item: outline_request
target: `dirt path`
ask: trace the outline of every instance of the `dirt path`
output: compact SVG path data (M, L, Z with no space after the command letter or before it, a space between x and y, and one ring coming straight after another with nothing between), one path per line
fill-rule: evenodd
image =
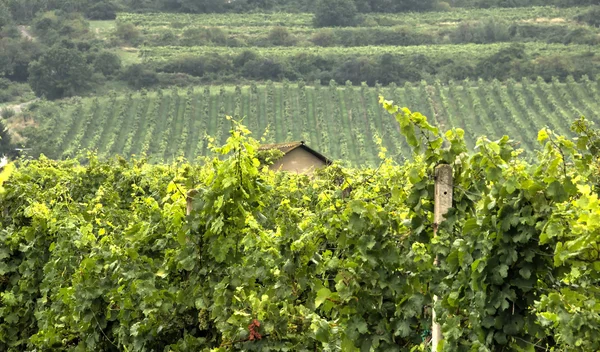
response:
M33 103L39 100L39 98L37 98L30 101L19 104L8 105L1 108L1 110L7 109L8 110L15 110L13 111L17 114L23 113L21 112L28 106Z

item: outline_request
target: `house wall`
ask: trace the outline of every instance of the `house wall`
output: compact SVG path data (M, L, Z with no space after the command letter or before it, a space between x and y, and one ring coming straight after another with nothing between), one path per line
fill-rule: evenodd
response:
M282 157L269 168L272 170L286 171L300 173L310 173L317 168L327 165L323 161L311 153L302 148L296 148Z

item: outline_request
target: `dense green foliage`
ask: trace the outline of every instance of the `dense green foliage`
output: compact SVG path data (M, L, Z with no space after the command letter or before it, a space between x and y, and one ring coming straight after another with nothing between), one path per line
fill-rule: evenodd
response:
M355 4L353 0L321 0L317 2L315 11L314 20L315 27L349 27L355 25L357 22L357 18L358 12Z
M85 93L89 89L90 77L92 72L90 68L87 64L83 55L78 50L57 46L52 48L29 66L29 81L32 88L37 95L53 99Z
M442 298L436 306L445 335L444 351L535 350L534 346L561 351L598 350L599 294L598 220L598 137L583 119L576 124L576 142L542 129L537 138L542 147L534 164L524 161L507 136L495 142L481 137L474 152L468 153L461 128L442 133L421 115L383 101L385 109L393 114L413 153L413 160L400 166L385 158L385 149L381 148L381 165L375 169L345 169L335 165L310 177L262 170L256 152L258 143L243 126L234 125L225 146L213 150L226 159L207 160L202 166L180 163L152 166L141 160L129 162L118 158L104 163L91 154L84 166L72 161L23 161L2 186L0 222L0 348L9 352L36 349L66 351L236 351L334 351L411 351L425 349L433 293ZM443 224L432 223L434 170L442 162L454 166L454 205ZM185 216L186 192L194 186L191 216Z
M302 12L309 12L314 13L315 7L319 0L238 0L234 1L222 0L0 0L0 4L19 22L31 20L40 12L58 10L70 13L74 12L85 13L90 19L111 19L116 11L156 12L215 13L267 12L280 11L295 13ZM598 0L455 0L449 1L423 0L352 0L358 10L362 13L376 12L399 13L436 10L450 10L450 3L454 7L484 8L497 7L519 7L542 6L550 5L563 7L584 6L598 4Z
M275 27L283 27L298 41L287 46L314 44L313 36L329 33L333 41L327 46L410 45L511 42L530 42L596 44L598 29L591 26L585 26L583 15L593 18L594 7L583 7L563 9L552 7L534 7L525 9L458 9L451 12L430 12L399 16L380 13L364 15L359 21L353 21L357 28L340 28L321 30L314 28L311 14L289 14L285 13L269 14L218 15L214 14L189 15L161 13L155 14L119 13L118 23L131 23L138 29L146 46L164 46L161 40L168 36L168 45L198 46L203 45L246 47L264 47L279 45L269 40L269 32ZM327 7L319 11L320 16L339 16L340 22L343 16L335 11L330 15ZM334 2L327 5L334 6Z
M592 26L599 27L600 27L600 6L596 6L584 12L583 12L576 17L577 20L588 24Z
M24 116L35 118L36 126L23 131L32 156L48 155L37 160L23 160L0 171L0 351L315 351L426 351L434 293L441 298L435 308L443 326L446 351L554 350L583 352L600 350L600 282L598 181L600 137L589 121L600 122L600 73L598 13L597 0L459 0L449 2L414 0L67 0L0 0L0 102L24 98L26 81L37 94L51 99L90 93L120 79L135 89L157 89L33 103ZM224 119L226 113L240 119L267 142L301 140L345 165L369 165L375 169L346 169L337 164L311 177L272 173L262 167L274 156L257 153L258 142L241 126ZM442 162L453 165L455 179L453 208L444 224L432 223L434 168ZM396 123L377 105L380 93L433 118L431 126L422 115L382 102ZM0 119L0 153L15 151ZM195 187L191 217L185 215L186 192ZM551 4L569 8L542 7L500 8ZM214 84L249 82L247 86L219 86ZM570 131L570 121L585 114L589 120L577 120ZM199 161L190 165L178 157ZM189 86L167 90L154 87Z
M439 25L452 28L461 22L471 22L491 18L513 22L548 22L552 20L558 23L570 23L575 16L594 8L588 7L559 8L552 6L536 6L524 8L497 8L489 9L481 8L467 9L457 8L447 12L443 11L412 13L408 16L402 15L379 13L366 14L360 27L379 26L387 27L400 25L417 26ZM253 31L261 27L285 26L291 30L301 28L305 30L311 30L313 18L312 13L288 13L284 12L268 13L216 14L145 13L124 12L118 14L118 20L134 24L146 31L151 31L161 26L166 26L175 31L185 28L206 26L211 27L226 27L230 30L240 27Z
M485 78L502 80L540 77L550 82L554 77L563 80L570 75L577 77L584 75L593 76L600 74L600 58L586 45L539 44L533 43L524 45L491 44L487 45L460 45L416 46L406 47L388 46L343 48L339 47L323 48L283 47L266 48L259 51L252 51L242 48L208 47L152 47L142 49L141 54L147 64L160 72L189 75L190 83L197 82L193 77L199 77L201 82L213 82L218 81L236 83L241 79L252 80L269 80L280 81L284 79L311 81L318 79L325 82L333 79L342 85L348 80L356 83L363 82L373 86L378 82L382 84L416 82L426 79L439 79L443 81Z
M280 80L328 81L334 78L340 85L349 80L355 83L366 82L372 87L376 82L402 84L406 81L417 82L423 79L457 80L482 78L499 80L543 77L548 82L553 76L563 80L568 76L595 75L600 73L600 61L594 50L600 39L600 29L576 21L577 15L591 9L585 7L562 9L551 7L534 7L525 9L486 9L420 13L409 16L392 16L388 14L367 14L357 27L313 28L311 14L262 14L224 15L140 14L124 13L119 15L115 33L121 41L139 47L139 60L155 70L176 75L173 81L162 75L162 84L185 83L189 84L222 82L237 83L243 80ZM318 14L341 22L346 11L336 10L336 2L324 2Z
M594 5L598 5L598 0L458 0L454 3L456 6L467 7L487 8L492 7L524 7L537 6L552 5L562 7L577 6Z
M439 81L422 82L400 86L355 87L350 84L339 86L333 82L326 86L306 86L304 82L230 87L161 90L119 97L117 93L92 99L77 99L56 103L37 103L29 109L41 126L26 133L34 157L42 153L52 158L73 157L85 149L95 149L102 158L118 154L127 156L145 154L153 162L167 161L183 155L189 160L207 153L205 135L216 137L218 143L223 143L227 135L227 126L221 116L228 114L241 119L256 133L261 134L268 128L267 142L302 140L333 159L341 159L353 165L377 165L378 148L374 137L379 136L395 161L411 154L396 128L381 114L377 104L377 95L381 94L426 113L441 126L462 128L467 132L465 138L469 146L474 146L478 134L496 138L508 133L527 151L535 150L535 132L545 126L569 136L569 122L573 117L585 115L592 121L600 122L600 87L597 81L584 77L579 83L569 77L565 82L536 80L509 81L505 84L495 81L462 81L443 84Z
M8 101L25 96L23 82L30 82L30 87L38 96L53 99L69 96L86 94L109 78L114 79L121 70L121 62L118 56L106 48L105 44L94 39L94 35L89 31L89 24L80 14L66 12L53 11L38 14L30 26L15 26L13 22L0 31L0 102Z
M77 50L76 57L85 58L89 78L85 89L68 90L63 87L72 78L42 80L43 89L36 82L34 92L56 98L70 95L74 91L83 95L106 90L106 85L124 87L123 81L135 89L159 84L163 86L232 83L273 80L335 81L343 85L346 81L389 84L438 79L442 81L485 78L502 80L541 77L548 81L553 77L564 79L568 76L597 75L600 71L600 61L593 51L600 38L600 30L593 25L594 7L533 7L518 9L454 9L450 11L424 12L403 16L361 9L382 7L375 1L355 5L365 15L355 16L353 1L341 1L349 6L350 12L348 17L330 1L319 3L325 7L317 12L318 16L330 16L321 25L358 25L356 27L314 28L312 13L202 14L158 13L119 13L117 21L98 21L91 24L84 18L112 18L116 11L134 6L137 12L145 6L143 2L125 4L96 2L85 4L77 1L59 6L51 1L43 4L42 11L36 12L29 26L15 26L21 21L17 15L3 17L0 22L0 77L8 79L6 88L0 87L0 102L26 99L29 68L35 61L37 73L62 70L51 60L39 61L54 46ZM410 8L425 2L397 1L384 6ZM4 1L2 7L19 11L14 3ZM354 18L351 23L332 23L345 17ZM512 43L524 44L519 50L511 47ZM48 63L46 67L39 68L39 62ZM184 10L188 12L206 12L202 10ZM31 82L40 81L40 73ZM140 63L146 65L128 67Z
M413 245L413 251L422 255L416 260L428 267L435 256L440 261L439 282L434 277L430 282L432 291L441 298L435 308L439 315L445 339L443 347L444 351L501 350L533 351L539 349L566 351L596 351L600 345L593 336L600 331L599 280L600 258L597 245L598 235L596 229L600 208L598 201L598 134L583 118L575 122L572 128L579 138L571 140L546 129L539 131L537 141L543 146L532 163L523 160L522 154L508 136L492 142L483 137L476 142L476 153L468 154L462 140L464 130L452 130L443 135L429 125L424 117L383 101L384 108L396 117L409 144L425 162L431 175L433 167L441 163L454 165L453 200L452 207L442 224L431 224L431 198L430 181L421 179L413 186L413 213L408 215L417 234L429 226L439 227L439 235L428 244Z

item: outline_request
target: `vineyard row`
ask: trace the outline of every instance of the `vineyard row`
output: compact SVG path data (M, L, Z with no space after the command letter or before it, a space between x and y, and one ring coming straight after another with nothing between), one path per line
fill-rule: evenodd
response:
M457 22L478 20L489 17L500 18L510 21L548 21L563 22L571 20L574 16L589 9L584 7L559 8L552 6L544 6L542 7L513 8L469 9L458 9L448 12L432 12L404 14L367 14L365 23L383 26L405 25L418 26L425 24L441 24L447 26ZM120 21L127 22L146 27L156 27L183 28L189 26L195 27L199 25L206 26L251 27L266 27L275 26L298 27L312 27L313 14L307 13L286 13L202 14L152 13L120 13L118 17Z
M30 138L29 144L35 154L42 153L54 158L70 157L86 149L97 150L101 156L146 154L153 162L166 161L182 156L191 159L208 153L206 136L210 135L221 143L227 138L230 125L224 116L229 115L242 120L253 132L255 137L260 137L269 125L269 132L265 137L268 143L302 140L334 159L342 159L354 165L376 165L379 148L374 137L381 137L390 157L400 160L408 155L408 148L400 134L396 123L377 105L380 93L400 105L423 113L443 128L457 127L464 128L467 142L472 146L477 135L485 135L495 139L507 134L526 150L533 150L536 145L536 131L546 126L561 134L570 135L569 124L580 115L600 123L600 83L584 77L579 83L571 78L562 83L557 80L547 83L542 80L500 83L483 81L442 84L438 81L377 88L329 85L305 86L302 82L238 87L202 87L145 92L121 97L115 94L91 99L75 99L73 104L56 105L50 117L39 117L41 132L49 138Z
M262 55L272 57L287 57L297 55L313 54L322 56L349 57L360 55L366 56L387 54L422 55L432 59L451 58L456 61L467 61L487 57L511 46L511 43L495 43L493 44L468 44L456 45L450 44L403 46L369 46L347 47L276 47L254 48ZM183 56L197 55L213 53L227 55L237 55L249 49L242 47L189 46L150 46L141 48L139 55L144 61L160 62ZM527 55L577 55L588 53L592 50L589 45L577 44L548 44L540 42L523 43Z

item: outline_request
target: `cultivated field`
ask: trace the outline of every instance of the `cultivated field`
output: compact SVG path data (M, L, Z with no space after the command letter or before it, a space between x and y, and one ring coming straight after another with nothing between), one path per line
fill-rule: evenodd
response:
M473 146L475 137L482 134L497 139L506 133L526 150L535 149L537 131L546 126L559 133L570 135L570 122L582 115L600 123L600 86L597 81L585 77L579 83L570 78L565 83L536 81L508 81L505 85L497 81L461 82L456 83L424 82L397 87L315 86L292 83L257 85L240 87L226 86L130 94L125 97L114 95L89 99L76 99L59 103L46 103L38 108L48 115L41 123L41 132L51 138L32 142L33 153L41 153L58 158L72 156L85 149L96 149L101 156L145 154L153 161L167 161L179 156L191 159L208 153L206 134L222 142L227 138L230 125L225 116L230 115L242 120L259 137L269 128L265 142L303 140L332 158L345 160L355 165L377 163L378 148L374 136L381 137L389 155L399 160L407 156L408 149L400 136L396 122L377 104L379 93L412 110L422 112L443 128L458 127L465 129L467 142Z
M181 14L165 13L147 14L119 13L117 21L94 21L91 29L99 38L118 41L125 64L141 62L149 68L170 74L177 83L193 85L206 81L213 85L182 89L153 90L39 104L34 116L40 127L28 144L35 154L42 153L55 158L67 158L87 149L97 150L101 156L146 154L153 162L168 161L180 156L190 159L209 153L207 135L222 143L227 138L230 125L225 116L230 115L242 120L259 137L265 133L265 142L304 140L327 155L354 165L377 165L379 148L376 142L380 136L390 156L398 160L407 156L408 149L400 136L397 125L378 105L378 95L426 115L443 128L460 127L465 130L467 141L472 147L480 134L495 138L508 134L524 149L530 151L536 147L537 131L545 126L568 136L572 121L581 116L600 122L600 87L596 77L578 76L598 72L600 57L594 53L600 40L600 29L577 21L576 17L590 8L531 7L510 9L455 9L451 11L410 14L367 14L355 28L313 28L311 14L272 13L234 14ZM334 76L339 66L352 60L373 59L365 69L380 72L368 83L374 83L388 74L379 64L388 52L395 61L407 58L400 66L389 65L389 73L397 82L412 81L406 84L370 87L358 84L339 85L347 78ZM452 78L478 77L486 65L497 65L517 73L505 77L542 76L546 79L515 81L447 81ZM261 59L277 62L285 73L253 77L257 64L244 71L245 63L235 63L250 50ZM116 38L117 23L133 25L137 35ZM309 81L274 83L263 81L270 78L280 80L284 77ZM229 68L213 68L221 60L229 60ZM521 43L522 54L514 54L513 43ZM222 86L214 85L214 81L241 83ZM487 73L490 79L505 71ZM549 80L554 74L569 78ZM181 77L197 79L188 81L177 81ZM201 70L193 70L197 65L207 65ZM193 65L186 65L186 60L194 58ZM521 65L529 67L519 75ZM339 83L328 83L333 76ZM312 81L322 77L321 85Z
M135 45L139 48L124 47L122 55L126 62L145 61L162 61L181 55L196 55L212 53L238 53L243 50L260 48L260 52L266 55L286 56L308 51L325 55L369 55L383 53L422 54L432 58L447 54L453 60L463 60L470 55L476 57L488 55L511 42L526 42L528 53L544 55L563 54L567 51L574 55L592 50L589 42L600 42L600 30L576 21L575 16L589 9L584 7L559 8L549 6L544 7L493 9L456 9L446 12L432 12L409 14L367 14L358 27L329 29L314 28L312 24L312 14L304 13L297 14L287 13L221 14L119 13L118 22L135 25L144 37L144 41ZM101 38L106 38L116 27L116 21L93 21L91 29ZM479 38L457 31L462 25L465 30L483 23L494 33L491 38ZM280 42L274 41L272 32L276 27L286 31ZM477 48L453 44L470 44L503 43ZM332 42L323 42L323 37L327 38L336 37ZM578 44L569 49L564 44Z

